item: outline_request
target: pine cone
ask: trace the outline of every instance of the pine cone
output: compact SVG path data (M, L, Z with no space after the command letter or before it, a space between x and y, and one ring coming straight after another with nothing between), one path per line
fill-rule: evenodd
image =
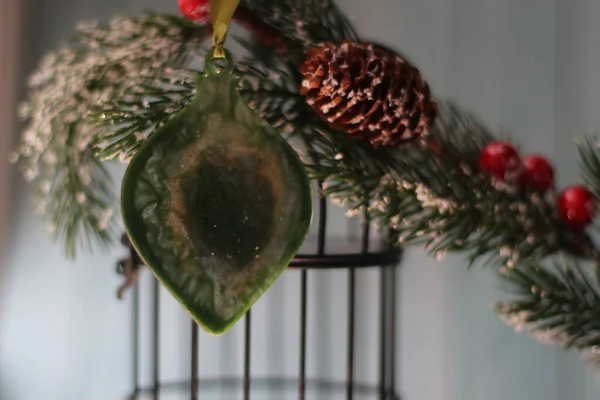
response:
M343 131L355 138L366 138L375 146L395 146L427 135L429 127L437 115L438 107L431 98L429 88L418 70L392 52L371 44L357 43L345 41L339 46L327 43L308 52L306 59L299 69L304 78L300 91L301 95L305 96L308 104L334 129Z

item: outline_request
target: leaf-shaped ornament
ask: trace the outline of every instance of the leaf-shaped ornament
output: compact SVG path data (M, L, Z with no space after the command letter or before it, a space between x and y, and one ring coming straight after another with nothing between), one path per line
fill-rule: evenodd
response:
M129 164L122 185L122 212L126 230L134 246L148 267L191 315L209 333L222 334L232 326L270 286L285 269L305 240L312 216L312 204L309 180L297 154L282 137L249 109L238 94L238 80L232 75L233 65L231 55L226 52L227 67L219 71L207 55L205 74L198 77L196 97L188 106L150 136Z

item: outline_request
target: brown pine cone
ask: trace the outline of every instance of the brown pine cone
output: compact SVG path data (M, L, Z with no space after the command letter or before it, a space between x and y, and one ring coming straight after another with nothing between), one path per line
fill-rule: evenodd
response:
M305 60L299 69L304 78L300 90L301 95L305 96L308 104L334 129L343 131L355 138L366 138L375 146L395 146L427 135L430 126L437 115L438 107L431 97L428 85L423 79L419 71L394 53L374 45L344 41L339 47L330 42L309 51Z

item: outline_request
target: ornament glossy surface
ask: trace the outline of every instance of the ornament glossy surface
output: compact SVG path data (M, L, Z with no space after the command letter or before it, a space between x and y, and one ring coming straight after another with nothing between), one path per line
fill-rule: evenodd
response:
M122 210L126 228L134 246L147 265L197 322L212 334L223 334L245 313L285 269L303 243L308 231L312 214L312 197L307 175L296 153L280 135L252 112L240 98L237 91L237 81L228 70L220 73L212 71L198 79L197 94L192 103L148 139L129 165L122 185Z

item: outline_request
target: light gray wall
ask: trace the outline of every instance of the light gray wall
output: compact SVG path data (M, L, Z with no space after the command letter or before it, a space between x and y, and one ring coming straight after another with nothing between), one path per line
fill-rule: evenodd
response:
M510 133L526 151L540 152L555 160L560 186L579 179L573 136L589 134L600 127L600 117L595 108L600 102L600 51L597 46L600 30L594 23L600 16L600 3L593 0L564 1L523 0L338 0L364 36L403 51L420 67L438 96L454 98L493 127ZM64 261L60 249L49 242L40 223L27 206L27 187L20 185L13 201L14 227L8 253L2 254L3 278L0 282L0 400L66 400L123 398L130 380L128 359L130 306L114 300L114 289L120 282L113 272L114 261L124 254L120 249L79 259L75 265ZM428 259L420 249L408 250L399 279L399 381L405 400L592 400L600 393L591 373L577 357L536 342L505 327L491 312L490 302L504 297L493 275L484 269L466 270L464 259L456 254L439 262ZM292 376L297 372L298 274L286 273L254 307L253 370L257 375L284 374ZM320 272L310 274L309 331L309 375L344 379L345 339L342 328L345 323L345 273ZM148 8L175 10L175 1L136 1L46 0L37 10L42 16L34 49L47 48L69 33L76 19L104 18L118 11L137 11ZM358 277L358 332L357 373L361 380L376 382L377 332L371 329L376 322L378 272L361 272ZM187 376L189 321L170 297L163 291L163 379ZM222 338L201 337L202 376L242 373L241 324ZM150 347L145 333L142 358L144 382L150 382ZM332 227L341 233L349 227L338 210ZM150 280L147 272L141 280L146 294Z

